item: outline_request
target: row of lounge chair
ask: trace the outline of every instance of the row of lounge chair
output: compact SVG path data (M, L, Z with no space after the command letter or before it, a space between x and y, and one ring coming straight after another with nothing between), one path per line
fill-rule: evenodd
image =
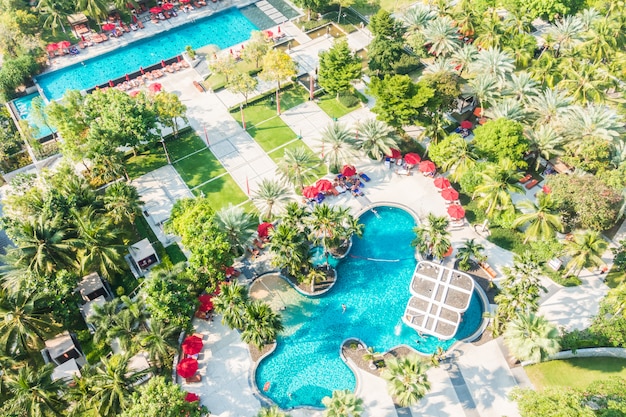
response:
M531 174L529 173L528 173L518 181L522 184L524 184L525 188L529 190L536 186L539 182L537 179L533 179Z

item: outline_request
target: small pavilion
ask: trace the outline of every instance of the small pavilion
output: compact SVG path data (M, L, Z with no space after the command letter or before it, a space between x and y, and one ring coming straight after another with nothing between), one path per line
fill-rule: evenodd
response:
M468 309L474 289L474 281L469 275L460 271L427 261L421 261L416 266L410 286L412 296L409 300L402 320L409 326L420 332L437 337L442 340L447 340L454 337L462 320L462 314Z
M130 246L129 249L131 264L134 268L138 270L140 276L142 275L152 267L160 262L156 252L148 239L146 238Z

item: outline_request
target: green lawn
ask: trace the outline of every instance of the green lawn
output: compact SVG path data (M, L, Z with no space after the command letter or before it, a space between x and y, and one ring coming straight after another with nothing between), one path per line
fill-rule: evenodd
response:
M173 164L174 167L178 172L185 183L191 188L195 187L226 172L226 170L220 163L209 149L204 150L179 161Z
M611 288L615 288L622 283L626 282L626 273L618 270L614 268L612 268L610 272L607 274L606 281L607 286Z
M167 160L163 149L161 143L156 143L150 149L140 153L136 156L132 156L127 159L127 171L131 179L137 178L161 167L167 165Z
M275 117L256 125L248 126L248 132L266 153L296 138L296 133L292 131L280 117Z
M275 94L268 95L255 101L244 108L244 117L248 128L267 120L278 116L275 101ZM285 111L305 102L308 97L307 91L299 85L281 91L281 111ZM240 109L235 109L231 111L232 117L241 125Z
M364 15L372 15L376 13L381 8L391 12L398 10L405 9L416 1L412 0L356 0L352 7L354 9Z
M268 153L268 156L277 163L283 158L286 149L292 149L296 148L300 146L304 146L308 149L307 145L300 140L292 142L281 148L277 149L272 152ZM320 178L324 176L328 173L328 169L326 165L322 163L314 171L316 177ZM309 149L312 154L314 152Z
M525 367L526 372L529 377L536 388L540 390L549 387L568 387L584 389L593 381L618 376L626 379L626 359L602 357L594 358L575 358L571 359L550 361Z
M211 203L211 206L216 210L218 210L229 205L230 204L237 205L247 200L248 198L231 176L227 174L217 178L202 186L191 191L197 196L200 196L202 192Z
M192 131L191 131L181 135L177 139L173 138L167 141L166 145L172 161L176 161L196 151L207 148L205 142Z
M175 243L165 247L165 251L168 255L173 265L174 264L175 265L180 262L186 262L187 258L183 252L180 248L178 244Z
M337 100L335 96L325 95L321 97L320 96L318 104L321 109L332 118L338 118L343 116L359 108L360 104L349 108L345 106Z

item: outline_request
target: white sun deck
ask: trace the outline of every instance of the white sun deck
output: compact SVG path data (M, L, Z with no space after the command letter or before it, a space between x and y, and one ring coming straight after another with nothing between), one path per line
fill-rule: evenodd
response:
M419 331L446 340L454 337L462 320L462 313L466 311L470 303L474 288L474 281L469 275L454 269L423 260L416 266L410 286L412 296L409 300L403 318L405 323Z

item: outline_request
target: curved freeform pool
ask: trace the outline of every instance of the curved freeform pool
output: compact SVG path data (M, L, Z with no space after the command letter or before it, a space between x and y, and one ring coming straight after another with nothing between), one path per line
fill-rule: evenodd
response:
M443 342L429 336L419 336L416 331L403 324L401 318L410 295L409 285L416 263L410 242L414 237L413 229L415 222L412 216L401 208L376 207L376 214L369 210L359 218L365 226L363 239L354 238L350 254L337 265L338 280L333 289L321 297L311 298L296 294L286 300L286 310L282 311L285 330L277 341L277 348L273 353L261 361L255 372L255 382L259 388L270 387L263 393L283 409L301 406L321 407L321 399L340 389L354 390L356 383L354 374L340 358L341 343L348 338L359 338L380 353L404 343L425 354L434 353L440 345L445 350L458 340L468 337L477 330L481 323L482 307L476 292L455 338ZM343 313L342 303L347 307Z

